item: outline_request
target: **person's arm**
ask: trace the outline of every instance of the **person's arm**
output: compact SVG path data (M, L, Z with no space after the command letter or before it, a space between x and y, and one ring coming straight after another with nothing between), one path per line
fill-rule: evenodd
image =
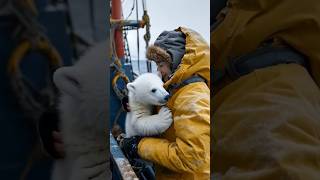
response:
M174 126L176 138L175 142L169 142L167 139L147 137L141 140L138 146L138 152L139 156L145 159L177 172L197 172L208 173L210 169L210 90L202 83L197 83L197 85L189 85L189 87L184 89L175 100L174 105Z

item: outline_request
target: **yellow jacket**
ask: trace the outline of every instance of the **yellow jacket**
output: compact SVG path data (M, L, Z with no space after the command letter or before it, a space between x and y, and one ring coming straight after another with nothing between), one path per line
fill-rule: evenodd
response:
M194 179L209 179L210 169L210 91L208 85L203 82L196 82L185 86L177 90L167 103L167 105L172 112L174 121L172 126L160 137L147 137L142 139L138 146L138 153L142 158L150 161L156 163L156 178L165 180L176 179L181 179L185 180ZM183 32L186 36L186 52L183 57L180 65L170 80L166 82L164 86L167 87L173 83L178 83L190 77L195 73L205 78L208 84L210 84L210 55L209 48L205 41L195 31L181 27L176 30Z
M279 42L289 45L302 53L309 59L312 77L305 68L296 64L277 65L257 70L232 82L225 82L226 86L215 93L213 104L213 124L212 151L213 173L217 179L243 179L247 180L254 179L320 179L320 93L318 85L320 84L320 2L316 0L308 0L304 1L296 0L257 0L253 1L245 0L231 0L222 23L211 33L211 49L213 53L213 59L214 69L222 69L226 64L228 58L240 56L252 51L264 41L272 38Z

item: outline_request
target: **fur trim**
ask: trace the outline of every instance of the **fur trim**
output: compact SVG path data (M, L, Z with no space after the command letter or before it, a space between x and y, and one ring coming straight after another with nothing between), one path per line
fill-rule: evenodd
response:
M172 63L171 56L163 49L158 46L150 45L152 46L149 46L146 53L146 57L150 60L155 61L157 63L165 61L164 62Z

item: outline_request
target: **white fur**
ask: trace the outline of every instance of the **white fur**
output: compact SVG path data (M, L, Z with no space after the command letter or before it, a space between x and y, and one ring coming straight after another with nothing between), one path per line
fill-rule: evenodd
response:
M160 110L158 114L152 115L152 109L154 105L165 105L167 100L164 99L170 94L163 88L163 83L161 79L157 75L150 73L146 73L141 75L132 83L128 83L127 87L129 91L129 104L131 111L127 113L125 126L126 130L126 137L130 137L138 135L141 136L147 136L158 135L162 133L169 128L172 122L172 116L171 112L168 108L163 106ZM153 88L157 91L152 92Z
M61 115L61 122L60 127L62 132L66 155L64 159L55 162L52 174L52 180L105 180L111 177L111 173L109 169L109 150L107 144L107 115L108 104L107 97L107 90L106 81L108 77L107 68L107 41L92 49L73 66L69 67L63 67L57 70L54 75L54 81L58 88L62 94L61 101L59 107Z

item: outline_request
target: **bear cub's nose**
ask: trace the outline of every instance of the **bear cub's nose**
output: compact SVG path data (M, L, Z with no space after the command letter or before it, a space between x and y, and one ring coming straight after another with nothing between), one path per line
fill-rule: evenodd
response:
M168 101L170 96L171 95L166 95L164 98L165 101Z

